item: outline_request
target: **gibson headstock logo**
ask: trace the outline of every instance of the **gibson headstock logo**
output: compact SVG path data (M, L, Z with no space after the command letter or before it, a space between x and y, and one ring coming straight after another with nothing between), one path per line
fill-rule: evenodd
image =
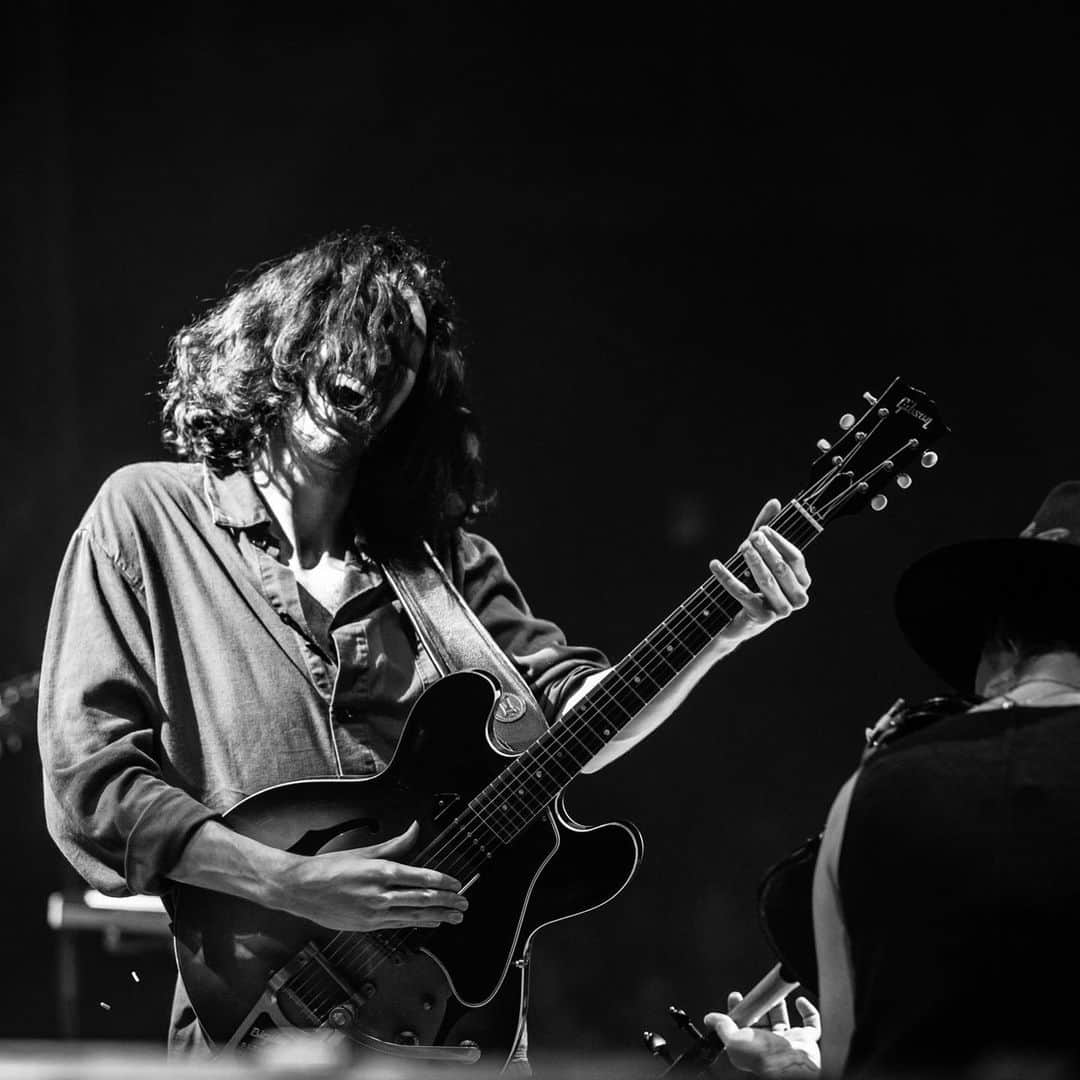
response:
M933 418L918 408L914 400L905 396L900 399L896 406L897 411L906 413L919 422L924 430L928 429L933 422Z

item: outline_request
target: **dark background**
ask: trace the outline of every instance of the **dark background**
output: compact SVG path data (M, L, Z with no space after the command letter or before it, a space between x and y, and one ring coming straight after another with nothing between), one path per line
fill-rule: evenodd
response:
M537 611L560 621L569 636L619 656L703 578L708 557L732 552L766 496L789 497L805 484L816 440L897 374L929 392L952 427L938 467L892 495L888 512L843 520L809 553L815 583L810 608L725 661L663 730L621 762L570 790L570 808L586 822L627 816L645 831L647 858L633 885L605 910L550 929L537 939L531 1028L534 1054L624 1050L676 1000L698 1015L756 980L773 962L755 921L754 890L763 870L821 824L833 793L857 761L864 729L894 700L941 689L904 644L890 613L896 574L922 551L964 536L1018 533L1052 482L1076 475L1076 20L1055 6L986 5L968 19L875 5L873 20L793 18L787 9L723 4L622 8L351 3L298 6L288 19L267 8L171 4L123 17L94 5L30 5L7 38L4 299L0 679L37 667L54 576L67 539L101 480L122 462L159 457L155 393L167 337L247 268L353 224L393 224L441 257L467 324L473 400L485 424L487 460L502 499L486 526ZM3 836L3 954L20 979L1 983L0 1030L5 1035L55 1035L53 940L43 923L44 896L62 877L40 822L33 743L0 759ZM85 962L86 1032L121 1037L163 1032L165 967L107 1013L95 1006L134 962L107 956Z

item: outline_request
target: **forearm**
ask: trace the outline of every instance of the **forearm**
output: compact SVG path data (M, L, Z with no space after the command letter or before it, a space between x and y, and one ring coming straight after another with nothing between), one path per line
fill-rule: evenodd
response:
M654 731L683 703L691 691L718 660L735 648L734 644L719 637L700 653L642 708L625 727L583 767L583 772L594 772L606 766L624 754ZM579 694L568 704L568 709L582 696L602 681L610 672L605 671L587 680Z
M209 821L195 832L168 876L173 881L226 893L268 908L274 908L333 929L365 931L460 922L469 903L461 893L461 882L436 870L395 862L414 846L420 831L416 821L402 834L369 847L302 856L279 850L236 833L217 821Z
M252 901L264 907L283 908L283 892L280 885L294 867L298 857L264 844L235 832L218 821L207 821L192 834L179 859L166 876L174 882L202 887Z

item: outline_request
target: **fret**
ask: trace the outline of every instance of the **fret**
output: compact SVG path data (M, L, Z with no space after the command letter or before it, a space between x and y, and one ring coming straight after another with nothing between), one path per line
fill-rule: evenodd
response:
M615 676L620 677L636 690L644 704L665 686L674 670L670 665L664 665L661 671L657 672L657 657L654 649L643 642L638 645L621 661L615 666Z
M611 740L620 729L614 724L601 712L591 716L586 714L581 717L579 726L590 732L597 744L590 754L590 758Z
M489 848L510 842L536 819L585 764L615 737L645 706L687 666L730 621L742 607L711 575L611 669L578 703L474 797L468 808L437 841L451 851L449 866L461 862L468 866L485 857ZM806 528L804 507L789 505L789 525L783 529L776 523L786 516L784 510L772 525L783 536ZM738 553L728 564L733 573L746 577L749 568ZM792 536L793 542L806 544L807 539Z
M586 752L580 762L581 766L586 763L603 747L614 732L605 736L603 731L594 731L589 725L587 721L573 722L568 717L564 729L568 738L572 740ZM590 746L590 741L596 744ZM604 727L609 727L605 722ZM587 740L591 735L591 741Z
M591 695L580 707L584 709L590 721L590 725L595 731L605 726L616 731L620 729L650 701L664 684L641 671L641 677L648 685L648 689L644 691L644 683L629 682L617 667L604 682L611 684L603 699L593 699Z
M659 650L660 655L666 666L674 667L676 674L684 668L697 654L706 642L702 642L696 647L688 644L684 637L665 622L660 625L654 633L656 638L652 645Z
M690 620L701 634L705 637L706 641L712 637L707 628L695 614L693 609L695 605L701 598L701 589L687 601L682 604L677 610Z
M624 711L631 715L643 707L662 686L657 681L648 676L647 671L639 664L628 664L629 657L617 665L604 683L611 683L609 690L613 701L616 692L621 689L628 691L627 698L631 695L636 698L636 704L625 706Z
M662 627L658 627L641 643L644 650L644 663L659 676L665 676L658 680L661 687L669 680L665 672L670 672L671 675L677 674L682 665L677 657L671 654L675 653L676 643L653 640L654 636L662 637Z
M581 768L623 730L740 612L741 605L712 574L523 753L509 762L418 857L422 865L435 866L469 883L486 860L535 822ZM881 487L910 459L930 468L937 456L925 453L927 443L948 430L936 417L936 408L922 393L895 380L880 399L865 395L871 406L815 463L811 483L768 524L781 536L802 548L818 537L831 518L869 504ZM329 948L362 956L369 948L365 934L342 934L335 936ZM738 551L726 564L731 573L751 589L756 589L744 556ZM403 931L387 938L394 947L415 932ZM857 459L869 456L873 464L864 467ZM312 987L320 993L326 988L316 981Z

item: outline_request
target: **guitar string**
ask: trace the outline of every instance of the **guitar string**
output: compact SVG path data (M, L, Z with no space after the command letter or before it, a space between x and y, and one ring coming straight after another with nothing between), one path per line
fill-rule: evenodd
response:
M629 709L616 697L620 691L628 689L638 698L642 707L652 698L643 699L624 676L616 685L613 693L605 683L617 682L610 677L598 684L586 695L581 708L575 709L561 726L555 737L548 739L542 749L548 756L547 768L557 761L567 775L563 786L576 776L581 767L589 760L594 752L574 728L574 720L578 720L578 726L595 738L597 734L591 727L591 721L594 714L603 712L605 707L613 703L631 719L640 709ZM661 682L654 677L648 667L649 660L661 659L673 671L669 681L685 666L685 662L676 667L657 649L651 638L659 632L665 632L693 657L694 651L687 648L680 635L682 629L693 623L697 628L706 632L706 641L710 635L708 629L700 623L691 608L703 594L707 603L714 600L722 605L724 600L732 600L726 589L721 596L711 597L709 589L717 579L712 578L673 613L677 619L683 614L690 620L681 627L674 624L670 615L615 667L614 671L621 675L624 665L630 672L636 667L639 672L644 671L656 686L653 696L662 689L666 682ZM498 780L502 780L503 789L513 783L519 783L518 778L509 776L517 760L471 801L467 809L477 820L478 824L485 825L498 842L507 843L513 840L523 827L520 821L513 821L512 826L517 832L511 831L510 837L502 837L496 828L484 819L485 812L489 812L496 798L501 798L503 794L498 792ZM364 953L363 943L372 935L352 933L348 935L338 934L330 943L326 951L336 950L335 958L345 958L345 953ZM539 804L528 808L524 816L524 828L531 824L550 803L561 788L547 795L542 795ZM859 449L857 442L846 459L840 458L834 462L834 467L821 478L818 485L819 490L824 490L827 485ZM451 840L451 849L435 849L425 860L429 863L441 860L445 865L450 858L461 855L461 847L459 842L456 851ZM771 524L781 532L781 519L787 511L800 512L795 505L798 499L809 499L813 484L807 493L803 493L785 507ZM586 758L581 763L569 749L569 738L574 738L587 752ZM558 757L567 752L576 767L568 772ZM400 942L412 934L415 928L408 928L398 932L399 941L389 943L400 947ZM833 507L855 490L856 484L851 484L848 490L832 501ZM728 569L734 572L734 566L741 556L741 552L728 561ZM806 540L795 540L799 544L804 544L816 536L817 532L812 529ZM728 617L715 633L728 624L737 612L725 613ZM454 829L465 815L460 815L445 832ZM709 608L705 607L699 613L705 619L711 614ZM487 857L486 850L481 856L477 867L482 866ZM463 871L461 875L467 879L475 872L475 868L470 871ZM605 730L599 749L605 745L609 736ZM466 843L465 866L469 865L468 847L472 846ZM538 763L537 755L533 754L529 765ZM910 450L917 445L912 439L907 445ZM505 813L509 806L505 801L501 808ZM300 989L301 979L296 978L296 989ZM665 651L670 655L672 648L670 642ZM378 951L374 949L367 949L368 953L374 955ZM518 793L524 795L528 789L520 788ZM640 682L640 673L632 682ZM637 652L642 652L642 660L637 658ZM653 653L652 659L646 655L649 650ZM341 941L346 941L344 947L338 948ZM601 689L605 690L603 694L595 693ZM486 803L482 798L487 793ZM880 419L874 430L880 426ZM542 769L538 776L544 775ZM594 705L590 711L589 704Z
M606 684L612 681L610 677L593 688L582 702L557 730L556 737L547 739L548 744L541 748L546 756L540 757L532 753L529 766L558 764L565 774L564 780L555 791L536 800L531 797L532 793L524 800L524 814L514 814L521 819L514 822L519 832L537 819L541 811L547 807L554 796L577 774L580 769L595 753L574 729L573 721L577 721L577 726L596 735L589 722L608 705L615 703L621 711L627 713L627 721L640 710L629 710L616 697L619 689L630 689L644 707L649 699L643 699L626 681L613 692ZM696 655L681 639L680 634L692 625L705 630L697 616L710 610L709 605L720 603L726 598L738 608L739 602L730 596L715 577L711 577L690 598L677 608L612 670L617 671L631 659L630 671L646 667L634 654L644 649L653 653L653 659L660 658L672 671L672 679L684 665L676 667L658 650L651 638L665 632L676 640L691 656ZM358 932L363 935L359 940L341 940L345 935L357 932L343 932L335 937L322 951L328 960L352 964L376 961L376 967L383 958L382 954L388 947L392 952L402 946L403 940L393 940L395 934L401 939L417 928L402 928L381 932L380 937L392 939L382 942L383 947L365 940L374 932ZM464 868L461 873L463 880L468 880L486 860L486 853L481 853L475 867L469 865L477 857L474 850L470 859L470 849L475 849L470 837L460 840L460 829L457 838L452 837L448 848L444 842L443 847L434 849L424 861L428 865L439 863L445 865L456 857L464 857ZM798 545L804 544L817 535L798 511L788 506L788 515L782 511L770 524L782 533L788 523L781 520L786 516L790 517L790 522L802 528L792 530L788 538ZM484 815L501 795L496 789L489 792L486 804L475 805L485 793L487 789L474 798L467 809L477 820L476 824L487 827L497 841L504 844L510 842L517 833L504 837L484 819ZM566 748L567 740L558 738L565 733L576 739L588 752L585 760L579 762L574 755L570 755L576 766L572 771L556 759ZM289 989L302 994L313 989L312 983L320 981L317 977L305 980L299 972ZM519 762L519 757L502 774L504 788L521 782L516 776L512 777L508 775ZM734 572L739 561L744 561L741 550L728 560L728 569ZM650 672L650 681L657 684L656 694L667 683L660 683ZM706 606L695 614L692 609L694 605L701 602L703 596ZM793 534L804 529L809 533L806 538L797 537ZM683 612L687 615L681 626L674 622ZM466 814L462 814L448 828L452 830ZM723 625L731 621L729 616ZM312 976L318 975L317 971L313 971ZM606 738L600 745L606 745Z
M339 962L343 960L351 963L364 962L369 972L376 970L386 958L385 954L388 949L392 953L399 951L405 943L419 928L411 927L393 931L342 934L333 939L324 951L327 958ZM738 603L725 591L715 596L710 595L708 587L712 587L713 592L720 584L715 577L709 579L703 587L673 613L685 612L689 617L689 621L683 624L683 628L688 627L692 621L699 629L704 629L692 612L687 610L688 606L697 600L699 594L704 594L707 602L719 602L725 599L736 604L736 611ZM613 701L630 717L639 710L627 710L616 698L614 694L607 693L603 695L594 692L604 687L603 684L598 684L587 696L587 704L594 704L594 709L582 708L578 713L567 718L570 721L577 720L579 724L589 730L589 722L592 715L601 710L595 706L594 698L606 697L609 703ZM564 724L557 735L570 734L578 738L578 742L587 749L588 754L584 761L579 762L574 758L576 769L567 773L566 780L562 786L576 775L581 766L592 756L593 752L584 741L574 733L572 722ZM475 866L470 866L471 861L476 858L475 852L470 859L468 848L472 845L465 844L464 867L459 873L466 881L483 865L487 857L486 853L481 854ZM541 797L540 801L529 807L531 813L525 815L526 826L538 818L540 812L544 810L557 793L559 789ZM445 866L446 861L456 855L461 855L462 847L459 843L455 851L453 843L448 851L444 844L444 850L436 849L425 862L429 863L441 860ZM670 616L640 644L648 646L659 657L654 644L649 640L660 630L666 630L678 637L677 627L673 627ZM553 739L555 746L547 755L552 762L566 745L565 739L560 745L559 739ZM792 535L788 537L796 543L803 546L818 535L816 530L810 529L806 538L796 538ZM478 820L477 824L486 824L482 815L484 807L475 807L470 804L469 809ZM498 841L506 843L513 839L516 834L512 833L509 838L500 836L497 830L488 825L489 829ZM304 983L297 977L295 986L289 988L301 991L311 989L311 982ZM380 941L377 945L369 942L373 933L379 934ZM639 650L636 648L631 654L617 665L616 669L621 668L626 659L635 659L632 653ZM340 996L340 988L331 986L332 997ZM318 1002L315 1007L331 1005L331 1001L323 1001ZM504 785L519 782L515 779L504 779ZM780 525L780 515L772 522L775 528ZM739 552L737 557L732 558L728 563L736 563L741 556ZM489 796L486 809L490 809L493 799ZM796 520L796 523L805 528L806 522ZM460 817L449 828L459 823ZM503 775L506 776L510 771L509 767ZM537 762L534 754L532 764ZM680 644L685 648L685 643L680 640ZM472 801L477 802L479 796ZM729 564L729 570L734 568ZM682 669L675 669L673 673ZM728 621L733 616L729 615ZM511 765L517 765L516 761ZM605 740L601 746L606 744Z
M686 664L671 662L672 645L661 648L662 643L657 639L665 634L672 639L692 658L696 650L687 646L681 635L691 626L704 631L707 640L715 635L737 612L739 605L713 576L669 616L611 670L623 679L610 677L592 688L586 696L587 702L594 705L616 703L622 711L628 711L616 697L621 690L630 690L643 706ZM788 506L771 522L778 531L783 531L784 516L804 530L806 523L802 513ZM725 602L733 606L735 610L722 612L727 616L725 623L712 628L705 627L701 620L711 617L713 607L724 607ZM654 687L653 693L644 698L632 685L638 679L630 677L635 670L646 675ZM590 759L599 747L590 747L570 725L563 725L558 732L578 741L586 750ZM648 665L649 659L662 661L671 672L666 681L654 676ZM738 575L739 567L731 565L742 561L742 570L747 568L740 551L728 561L728 568ZM567 748L556 741L549 759L554 760ZM518 777L507 775L506 786L518 782ZM596 732L587 724L580 725L596 737ZM533 752L531 756L532 764L542 763ZM590 719L578 706L581 719ZM804 543L803 537L795 537L795 543ZM705 608L694 609L703 599ZM807 535L812 538L817 533L812 528ZM575 766L580 767L583 763L575 760ZM576 773L567 773L567 780ZM545 744L555 742L546 738ZM495 788L489 794L496 795Z
M645 665L634 655L643 650L652 651L654 660L659 657L671 669L673 678L685 664L675 667L659 651L651 639L659 633L666 633L674 638L691 656L695 655L680 638L679 634L692 624L699 629L706 630L707 638L713 636L699 621L697 614L707 617L710 612L708 605L695 614L691 607L703 596L707 604L727 602L736 604L736 611L731 613L717 631L727 624L737 611L738 603L722 587L716 578L712 577L687 601L682 604L617 665L614 671L626 666L631 670L635 667L645 670ZM392 931L360 933L345 932L336 936L324 950L324 954L330 959L352 962L374 960L376 969L384 958L385 949L398 950L404 942L417 928L413 927ZM614 702L630 719L638 710L629 710L615 697L619 689L631 689L643 706L649 699L642 699L624 679L614 694L606 684L608 680L595 686L586 696L586 704L594 705L592 709L580 708L568 719L580 721L578 726L584 728L596 738L596 732L590 728L590 721L595 713L600 712L602 705ZM573 728L573 723L565 723L558 732L559 737L565 734L577 739L587 752L587 757L580 763L571 753L576 769L569 771L559 762L566 775L564 783L557 789L526 808L530 811L524 815L523 822L525 827L536 819L563 786L576 775L582 765L590 759L594 752ZM477 824L486 825L497 841L508 844L517 833L504 837L484 819L483 814L494 802L495 790L489 792L486 806L482 803L478 806L469 805L468 809L477 819ZM783 532L783 517L791 514L791 520L802 529L806 529L807 523L798 509L789 504L770 524L779 531ZM463 846L459 843L447 849L444 844L442 849L435 849L425 861L429 864L440 860L446 865L447 860L462 854ZM460 875L467 880L487 859L486 853L481 854L475 867L470 867L469 849L472 845L464 843L465 868ZM542 747L547 753L549 767L567 747L567 741L556 738L547 741L554 744L552 748ZM818 535L818 531L810 527L805 538L794 537L795 529L787 538L799 545L804 545ZM503 787L519 782L518 777L509 777L512 765L503 773ZM739 551L728 562L728 569L735 572L737 563L741 560L746 563ZM374 933L380 933L381 938L386 939L378 945L369 945L367 939ZM310 983L306 983L298 976L292 989L301 990L310 988ZM650 681L657 684L656 694L666 683L659 683L650 673ZM539 760L534 753L530 764L537 764ZM451 829L460 822L460 816L450 827ZM514 822L520 832L522 822ZM822 482L822 487L829 480L827 476ZM681 615L687 616L687 620L679 620ZM601 742L601 746L606 745L606 739ZM478 802L479 796L471 802ZM627 666L627 660L633 662Z
M384 959L380 954L382 950L373 942L366 940L366 936L356 941L334 939L323 950L329 961L344 962L352 964ZM469 854L472 846L468 841L453 843L454 835L451 831L451 843L448 847L445 842L441 848L436 847L424 861L428 865L440 863L445 864L456 857L464 856L466 867L470 861ZM515 811L514 817L519 819L513 822L519 828L530 823L548 803L548 798L534 799L530 797L524 802L523 813L519 814ZM289 989L300 994L309 994L315 983L326 981L318 977L320 973L316 969L307 980L298 975L293 981ZM605 704L615 700L615 695L600 683L588 696L591 701L596 691L604 690L595 697ZM482 809L480 814L475 813L476 808L470 806L466 812L473 811L473 816L478 817L479 823L483 824ZM462 814L448 828L453 830L467 814ZM583 710L578 714L581 719L589 719L587 710ZM521 782L516 776L507 780L507 785ZM385 942L392 948L399 945L398 941ZM385 931L381 933L384 939L395 931ZM496 838L506 843L506 838L501 836L495 831ZM564 725L567 731L573 732L573 724ZM515 761L508 767L508 771L519 762ZM553 752L558 753L558 740ZM588 752L586 761L592 756L592 752ZM310 1002L317 1006L323 1002ZM588 751L588 746L578 737ZM719 585L715 578L709 579ZM554 757L552 752L547 756ZM469 880L466 876L461 880Z
M508 775L522 758L517 759L498 777L471 801L466 811L476 818L476 824L487 829L499 844L510 843L520 831L536 820L562 788L577 775L581 768L596 752L584 739L574 725L597 738L597 733L591 726L591 720L613 702L630 719L665 685L647 667L649 657L638 658L635 654L652 652L653 662L658 659L671 669L670 682L686 664L671 664L671 645L663 654L654 638L666 636L673 638L691 658L698 654L683 641L682 634L693 627L705 632L705 643L729 622L740 606L715 577L711 577L611 670L617 672L625 666L628 674L636 669L647 673L656 690L644 699L625 677L614 689L605 684L618 681L611 676L595 686L564 721L541 748L541 756L532 753L528 768L557 766L566 775L555 791L534 800L531 791L523 802L523 812L514 811L512 825L518 830L505 837L485 819L493 804L505 794L493 786L501 777L504 789L520 783L520 778ZM404 941L384 941L382 946L364 941L374 932L366 932L360 941L340 941L334 938L323 951L328 960L352 964L376 961L376 966L384 958L381 954L388 948L391 952L399 950ZM486 850L476 855L471 835L435 849L425 860L425 864L446 863L458 857L464 858L463 880L468 880L487 860ZM780 513L770 524L782 533L788 523L803 527L791 530L788 539L800 546L817 535L797 510L786 508L790 514ZM716 631L711 632L697 617L708 618L712 607L721 603L726 597L736 608ZM309 992L318 978L306 980L298 973L289 989L299 993ZM638 709L628 709L617 697L619 691L628 689L641 703ZM569 739L575 739L588 753L582 762L568 747ZM402 938L418 928L410 927L381 932L383 938L395 936ZM741 551L728 560L728 569L735 573L738 562L745 562ZM560 758L567 752L576 767L569 771ZM806 530L807 537L795 537L794 532ZM486 792L488 796L486 802L479 802ZM464 817L464 812L449 828ZM786 516L790 517L789 523L781 520ZM604 737L599 746L607 745ZM695 611L703 601L704 606Z
M346 964L353 970L359 969L365 976L370 976L388 959L393 959L420 928L411 927L335 938L323 951L329 963ZM487 852L476 853L467 841L436 848L432 857L424 861L428 864L442 862L445 870L467 880L486 862ZM290 986L291 990L301 995L317 1015L323 1015L341 999L341 989L316 969L309 978L296 977ZM547 807L557 791L533 799L531 791L524 801L529 812L524 818L524 825L532 824ZM490 798L487 807L469 807L477 825L485 825L485 811L490 811ZM579 726L587 725L596 709L578 713ZM513 839L492 828L494 839L504 844ZM592 749L586 746L588 752L583 760L573 759L579 767L592 756ZM446 863L455 857L463 860L461 869ZM567 771L565 781L573 778L577 770ZM519 782L515 779L507 779L507 785ZM585 746L584 740L577 736L577 741ZM573 735L573 728L568 726L568 731Z
M692 624L705 632L706 641L722 629L722 625L714 628L703 626L697 615L705 618L711 615L709 606L696 612L694 608L704 596L706 604L716 603L722 610L726 604L730 610L724 611L728 622L737 613L739 605L713 577L652 632L612 670L618 677L609 677L594 687L586 697L586 704L594 705L593 713L602 711L601 706L613 703L630 718L640 710L626 707L617 695L628 689L643 706L684 667L688 659L696 655L694 649L687 646L681 635ZM573 777L584 763L577 760L570 750L570 739L576 739L587 751L586 762L611 736L610 729L598 734L591 724L592 715L579 707L563 719L563 723L539 741L539 749L543 751L551 747L546 764L562 765L561 758L569 753L574 763L574 769L567 771L563 765L567 781ZM504 794L497 785L501 779L503 789L519 782L519 777L508 770L474 798L470 806L482 819L483 811ZM686 652L687 656L674 665L664 653L671 654L673 647L670 643L661 649L656 638L665 633ZM653 693L644 698L632 685L639 682L641 676L626 677L636 669L646 675L654 687ZM659 658L673 673L665 680L656 678L647 665L648 660ZM794 535L798 530L792 529L788 538L804 546L818 535L818 531L812 527L805 536L799 537ZM574 718L584 721L577 726L601 741L598 747L592 747L574 729ZM833 507L857 489L858 484L853 484L832 502ZM546 763L537 756L535 747L526 753L531 765ZM793 519L802 531L808 523L799 510L794 510L799 516ZM779 531L785 532L781 524L784 511L773 520ZM734 569L730 564L737 563L742 558L741 551L729 561L729 570ZM494 828L489 828L498 839L505 841ZM826 476L821 483L822 488L830 477ZM873 477L874 469L863 478ZM639 652L646 662L639 661Z
M515 760L470 802L466 810L477 819L476 824L485 826L499 844L510 843L526 827L536 820L566 783L574 778L595 752L574 728L574 721L594 737L598 736L589 723L595 714L603 712L604 707L613 703L627 715L627 723L640 709L628 709L617 697L618 691L629 689L639 700L642 707L682 670L688 660L674 666L651 639L658 634L668 634L692 657L698 654L686 646L680 635L692 625L706 633L706 641L730 622L737 612L738 601L731 597L716 578L712 577L660 624L611 670L620 674L624 665L630 670L645 671L657 689L644 700L624 677L613 693L607 683L617 681L609 677L592 688L579 705L568 715L552 737L540 748L547 758L547 768L557 763L567 776L555 791L541 796L539 801L530 806L531 796L524 801L526 811L521 821L511 823L518 830L505 837L483 817L502 794L497 792L499 780L504 788L520 782L518 777L509 775L522 758ZM375 969L381 964L386 950L397 951L418 928L411 927L385 932L341 932L324 948L324 956L339 962L375 961ZM470 830L463 844L458 830L457 842L452 836L448 850L445 841L442 849L436 848L425 860L426 864L441 862L446 866L453 857L464 857L464 863L459 875L468 881L489 857L486 849L482 849L475 866L470 866L471 859L477 859ZM795 539L794 532L807 529L808 523L795 503L800 499L809 501L812 488L791 502L769 524L783 535L785 523L782 519L789 514L800 530L792 529L788 539L803 547L820 533L810 526L805 537ZM725 600L736 604L736 610L732 612L718 629L712 632L698 620L697 613L706 618L711 615L709 604L723 604ZM648 656L639 661L638 652L653 652L652 660L661 659L673 672L665 682L659 682L647 668ZM580 762L569 749L569 738L575 739L587 752L586 758ZM734 574L738 562L742 561L745 570L745 560L740 550L725 564ZM295 985L289 988L298 991L311 988L311 979L305 984L301 972L294 979ZM842 463L837 463L836 467L822 478L818 485L822 490L835 475ZM830 503L833 507L856 490L857 484L851 484L848 489ZM568 771L559 757L567 753L576 766ZM370 946L367 939L377 933L388 940ZM707 605L695 614L693 607L703 596ZM453 830L465 815L461 814L444 832ZM543 759L532 754L530 766L542 763ZM606 745L608 736L604 735L598 749ZM500 809L506 814L508 805L505 801ZM520 788L519 794L525 795L528 788ZM673 647L669 644L665 651L670 655ZM486 802L480 800L487 794Z

